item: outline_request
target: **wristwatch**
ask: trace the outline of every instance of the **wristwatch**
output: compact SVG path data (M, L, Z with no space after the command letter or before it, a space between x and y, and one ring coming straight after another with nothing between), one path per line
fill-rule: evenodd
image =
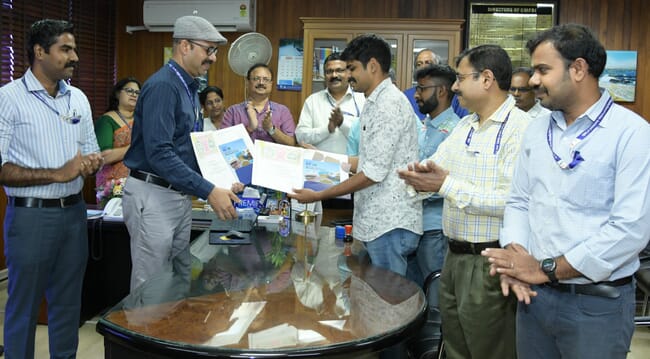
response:
M272 126L270 130L267 131L270 136L273 136L275 133L275 126Z
M558 279L556 275L556 269L557 265L555 259L553 258L545 258L547 259L543 259L540 263L540 266L542 270L547 276L552 284L557 283Z

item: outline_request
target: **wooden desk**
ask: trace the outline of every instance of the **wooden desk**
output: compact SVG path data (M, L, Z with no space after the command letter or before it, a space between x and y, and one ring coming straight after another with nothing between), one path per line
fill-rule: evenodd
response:
M166 358L219 357L224 358L259 357L311 357L316 356L347 357L376 352L402 341L416 332L424 322L426 306L424 295L416 284L392 272L372 266L359 245L354 247L355 256L342 257L343 248L335 243L332 229L322 227L312 239L299 229L283 239L276 233L257 230L252 245L202 247L201 254L210 253L199 274L189 283L167 273L146 282L101 318L96 330L105 337L105 358ZM286 324L301 330L314 330L325 338L312 343L296 343L267 348L254 348L247 335ZM213 344L217 335L231 328L230 317L241 303L264 302L264 306L240 338L229 344ZM345 324L340 330L324 325L324 320L344 320ZM283 254L284 259L273 264L269 258ZM203 246L200 238L192 246Z

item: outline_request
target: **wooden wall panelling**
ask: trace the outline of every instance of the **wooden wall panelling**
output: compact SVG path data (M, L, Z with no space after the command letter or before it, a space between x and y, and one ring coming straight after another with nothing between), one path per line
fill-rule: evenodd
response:
M335 0L330 1L314 0L257 0L257 21L256 30L269 38L273 46L274 53L269 64L276 73L278 57L277 52L280 38L302 38L303 29L299 18L303 16L316 17L371 17L394 18L399 17L399 8L408 13L419 13L413 17L425 18L432 14L436 14L435 18L462 18L464 9L463 1L454 1L438 0L434 1L420 0L405 1L381 0L359 0L355 1ZM136 26L142 24L142 5L144 0L116 0L118 17L116 26L117 70L117 77L134 76L143 82L162 66L162 46L171 46L171 33L151 33L147 31L139 31L129 35L125 31L126 25ZM223 33L230 43L226 46L220 47L216 62L210 69L208 77L210 85L216 85L224 89L225 101L228 106L243 101L245 84L244 79L232 72L227 63L227 52L231 44L241 33ZM281 91L274 89L270 98L288 106L297 123L302 106L300 91Z
M650 91L647 85L650 78L648 63L650 56L650 44L647 40L650 36L650 23L647 19L646 11L642 0L602 0L598 1L582 0L562 0L559 7L560 11L559 23L579 23L591 28L607 50L634 50L638 51L637 66L637 75L636 98L635 102L620 104L639 114L650 122Z
M302 38L301 17L380 18L409 18L463 19L465 15L465 2L457 0L357 0L353 1L335 0L330 1L314 0L257 0L257 31L267 36L273 45L274 55L269 65L277 71L277 51L280 38ZM650 26L642 0L561 0L559 7L559 23L577 22L593 29L608 50L638 50L636 102L623 105L650 119L650 92L645 87L649 75L646 63L650 54L650 45L646 44L650 34ZM118 77L133 75L144 81L162 65L162 46L171 46L171 33L136 32L131 35L124 33L125 25L142 25L142 0L116 0L118 18L116 28ZM227 46L220 49L216 62L210 70L209 82L224 88L227 105L243 100L244 81L230 70L227 64ZM289 91L279 91L275 89L271 96L273 100L287 105L297 122L302 105L299 92ZM224 33L230 44L240 33Z

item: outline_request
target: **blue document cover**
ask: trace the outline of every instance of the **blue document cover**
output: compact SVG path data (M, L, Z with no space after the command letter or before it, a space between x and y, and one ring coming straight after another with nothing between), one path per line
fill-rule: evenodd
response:
M340 163L336 162L328 162L306 159L303 162L304 183L303 184L304 188L308 188L316 191L320 191L340 183Z
M253 159L252 155L241 138L240 138L230 142L220 145L219 144L219 149L225 159L236 173L237 176L240 182L246 184L250 184L252 179L252 169Z

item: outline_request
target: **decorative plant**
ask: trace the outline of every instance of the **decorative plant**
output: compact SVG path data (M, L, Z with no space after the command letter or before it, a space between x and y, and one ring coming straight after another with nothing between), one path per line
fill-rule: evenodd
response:
M96 193L97 203L99 204L100 208L104 208L109 200L115 197L122 197L123 193L123 187L126 181L126 178L119 178L117 179L113 179L106 181L106 183L96 188Z

